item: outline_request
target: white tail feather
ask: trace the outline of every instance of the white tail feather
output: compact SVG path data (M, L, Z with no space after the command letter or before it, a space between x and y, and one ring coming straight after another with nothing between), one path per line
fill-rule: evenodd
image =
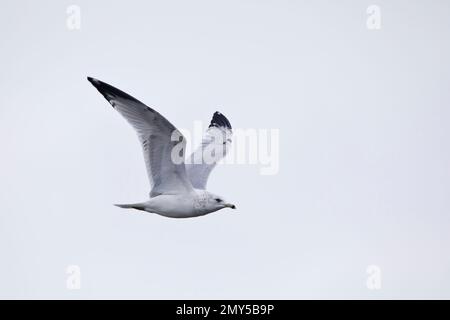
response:
M145 208L144 203L136 203L134 204L114 204L115 206L126 209L132 209L141 210L145 210Z

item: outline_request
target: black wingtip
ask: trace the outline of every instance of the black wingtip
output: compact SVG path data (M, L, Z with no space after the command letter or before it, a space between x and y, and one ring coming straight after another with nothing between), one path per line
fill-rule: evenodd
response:
M87 77L87 80L95 87L100 90L101 87L109 86L111 86L95 78L91 77Z
M102 82L99 80L95 78L91 77L88 76L87 79L88 81L98 89L99 89L100 85L101 87Z
M110 101L113 99L117 97L118 97L134 101L135 101L139 103L142 103L130 95L120 90L115 87L108 84L92 77L87 77L87 79L105 98L114 107L113 103Z
M223 114L218 111L217 110L214 114L210 124L209 127L215 126L216 127L223 127L227 128L231 130L232 129L231 125L229 121Z

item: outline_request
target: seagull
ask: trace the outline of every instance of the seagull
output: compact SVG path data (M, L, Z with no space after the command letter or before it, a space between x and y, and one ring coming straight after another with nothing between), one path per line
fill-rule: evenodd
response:
M189 159L189 163L185 163L184 152L186 145L186 140L179 130L170 123L165 117L128 94L106 83L88 76L88 80L106 99L131 125L135 129L143 150L145 164L151 187L148 201L131 204L116 204L119 208L135 209L172 218L186 218L202 216L226 208L236 209L235 205L226 201L221 197L205 190L209 175L219 160L225 156L231 144L232 128L228 119L219 112L215 112L208 128L205 133L200 146L193 152Z

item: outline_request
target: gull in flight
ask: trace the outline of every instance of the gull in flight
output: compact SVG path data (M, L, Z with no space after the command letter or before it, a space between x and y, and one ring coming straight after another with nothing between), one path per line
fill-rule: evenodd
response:
M208 178L210 173L218 161L224 157L231 143L232 128L227 118L219 112L215 112L199 147L193 153L190 158L190 163L185 163L184 156L186 141L184 137L169 121L156 111L124 92L108 84L88 76L88 81L101 93L112 106L116 110L127 120L136 131L143 150L145 163L151 187L150 197L148 201L132 204L121 204L115 205L121 208L131 208L174 218L185 218L201 216L225 208L236 209L235 205L227 202L223 198L205 190Z

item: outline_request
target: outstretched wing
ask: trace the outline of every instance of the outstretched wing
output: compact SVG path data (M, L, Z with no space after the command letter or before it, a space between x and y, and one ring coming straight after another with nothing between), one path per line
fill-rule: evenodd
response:
M88 77L88 79L106 99L133 127L136 131L143 149L145 163L151 187L150 198L162 194L174 194L185 193L193 191L192 185L187 176L184 161L184 153L186 142L183 136L170 122L157 112L126 93L108 84L93 78Z
M194 188L201 189L206 189L207 181L211 171L220 160L225 157L228 150L231 144L232 128L230 123L226 117L219 112L215 112L199 148L191 154L189 163L186 164L187 175Z

